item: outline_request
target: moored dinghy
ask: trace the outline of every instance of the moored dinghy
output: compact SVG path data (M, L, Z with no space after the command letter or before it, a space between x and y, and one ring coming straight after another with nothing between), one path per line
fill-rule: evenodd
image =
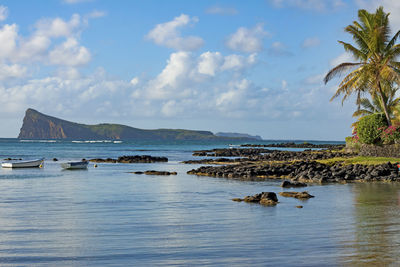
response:
M87 169L88 163L90 162L86 161L79 161L77 162L71 162L61 163L61 167L64 169Z
M4 162L0 165L4 168L35 168L43 166L44 158L40 158L42 159L29 160L21 161L16 161Z

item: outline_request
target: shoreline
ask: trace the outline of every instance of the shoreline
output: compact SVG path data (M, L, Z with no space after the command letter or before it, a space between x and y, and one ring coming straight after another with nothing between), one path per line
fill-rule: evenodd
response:
M343 152L343 147L338 145L333 145L342 148L342 151L323 150L286 151L278 150L268 150L261 148L258 152L256 147L249 149L243 148L217 149L206 151L194 151L193 156L211 156L215 157L221 155L225 157L237 157L235 158L222 158L185 161L182 163L199 164L208 164L189 171L186 174L234 179L274 179L289 180L293 182L314 183L322 184L329 183L370 182L400 182L399 170L395 163L389 161L395 161L400 159L384 158L375 158L376 162L367 158L362 158L353 153ZM210 166L210 164L215 165L221 166ZM286 145L282 143L282 148ZM365 160L364 164L361 160Z

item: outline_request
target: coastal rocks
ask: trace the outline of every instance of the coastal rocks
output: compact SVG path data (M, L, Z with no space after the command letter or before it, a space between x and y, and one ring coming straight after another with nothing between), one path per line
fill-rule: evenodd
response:
M130 173L138 174L155 175L167 176L172 175L177 175L177 172L160 171L150 170L143 172L142 171L132 172Z
M256 194L252 196L247 196L244 198L243 199L237 198L231 199L234 201L242 201L250 203L258 203L264 205L272 206L277 204L278 203L278 199L275 193L273 192L261 192L263 193Z
M90 160L91 162L102 163L147 163L164 162L168 162L168 158L164 157L155 157L147 155L136 155L132 156L122 156L117 158L119 159L114 159L110 158L104 159L99 158Z
M252 177L265 178L273 178L277 179L289 178L292 182L313 183L342 183L356 181L384 181L388 182L395 181L400 181L400 176L397 167L393 164L389 163L378 165L367 165L353 164L345 165L337 163L332 166L314 161L294 161L296 162L278 163L255 163L247 162L233 165L213 166L203 166L197 169L193 169L186 173L190 174L226 178L230 178L251 179Z
M305 191L303 192L281 192L278 194L284 197L291 197L299 199L306 199L313 198L314 196L309 194L309 193Z
M346 146L343 144L314 144L306 142L302 143L299 143L289 142L287 143L265 144L245 144L240 146L243 147L268 147L287 148L320 148L331 149L340 150L344 148Z
M285 188L296 187L305 187L308 185L305 183L297 182L293 182L286 180L282 182L281 187Z
M218 158L216 159L210 159L194 160L190 160L181 162L181 163L186 164L223 164L241 162L246 160L242 158L231 159L225 158Z
M193 156L203 156L224 157L239 157L254 156L261 155L261 153L270 153L271 151L272 150L264 149L263 149L241 148L231 148L227 149L220 149L206 150L194 151Z

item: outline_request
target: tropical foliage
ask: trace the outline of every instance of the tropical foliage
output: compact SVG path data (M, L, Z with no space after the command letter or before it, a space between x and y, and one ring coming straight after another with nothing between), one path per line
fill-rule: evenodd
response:
M352 35L355 45L341 41L338 42L343 45L344 49L352 55L356 62L348 62L342 63L330 70L326 75L324 79L325 83L345 72L347 73L331 100L343 94L342 104L351 94L356 94L359 110L356 116L360 116L373 113L381 112L385 115L387 126L390 126L397 105L399 101L394 98L397 87L392 86L400 83L400 63L396 61L400 53L400 45L396 44L400 31L390 38L389 14L385 13L382 7L379 7L374 14L362 9L358 11L358 17L359 21L354 21L353 24L346 27L345 31ZM372 98L372 103L362 98L366 94ZM362 105L364 110L359 109Z
M384 129L387 124L387 123L386 119L384 115L377 113L379 114L374 114L366 116L360 119L357 125L357 137L361 143L368 144L375 144L380 142L381 140L382 129Z

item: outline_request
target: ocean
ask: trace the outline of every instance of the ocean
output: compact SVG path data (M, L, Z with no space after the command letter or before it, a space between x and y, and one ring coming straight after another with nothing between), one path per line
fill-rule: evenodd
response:
M229 147L227 142L145 142L76 140L72 141L40 141L9 139L0 139L0 159L11 158L34 158L45 157L44 167L39 169L0 169L0 266L277 266L399 265L400 261L400 185L385 183L369 183L313 185L305 189L316 197L305 201L280 197L278 205L271 207L232 201L231 199L268 191L281 192L281 180L259 180L249 181L188 175L187 171L200 166L195 164L181 164L183 160L200 159L192 156L193 150ZM168 163L134 164L98 164L97 169L92 162L87 170L69 171L61 169L60 163L65 161L98 158L116 158L123 155L147 155L168 157ZM176 171L178 175L166 176L137 175L130 172L147 170ZM275 143L280 141L264 141L264 143ZM302 210L295 207L302 204Z

